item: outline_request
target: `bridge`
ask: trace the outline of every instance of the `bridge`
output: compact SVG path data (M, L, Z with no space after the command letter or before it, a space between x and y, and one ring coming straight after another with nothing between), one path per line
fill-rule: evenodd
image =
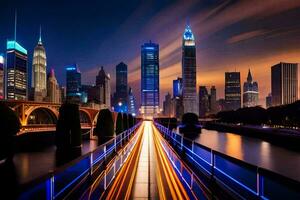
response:
M19 118L22 127L18 135L26 133L35 132L42 132L55 131L56 127L56 123L58 119L60 104L45 102L23 101L17 100L0 100L3 102L13 110L14 110ZM80 120L82 129L91 130L91 135L94 128L96 124L98 116L100 110L88 107L80 106L79 110L80 112Z
M284 199L300 199L300 190L299 157L299 153L285 152L287 157L288 161L282 160L284 163L265 165L250 159L236 156L243 152L240 146L241 142L236 136L226 135L231 145L224 151L213 146L216 141L216 133L210 133L214 140L206 140L206 145L201 138L192 140L153 121L143 121L100 146L61 167L54 169L41 177L23 185L19 199L153 199ZM269 160L282 155L274 146L277 155L273 157L270 155ZM254 147L252 152L256 152L252 157L260 157ZM260 141L252 140L247 145L253 142L266 145ZM272 153L272 147L268 146L268 151ZM200 137L207 135L204 131ZM296 171L290 168L295 166Z

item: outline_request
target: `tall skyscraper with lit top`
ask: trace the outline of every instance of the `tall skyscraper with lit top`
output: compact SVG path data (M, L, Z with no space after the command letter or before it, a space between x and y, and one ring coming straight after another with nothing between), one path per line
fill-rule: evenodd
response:
M34 89L34 100L39 102L43 101L47 94L47 83L46 68L47 64L46 59L46 54L45 49L42 43L41 32L41 28L40 30L40 34L38 43L35 48L34 50L32 68L32 86Z
M243 107L253 107L258 105L258 94L259 96L258 87L258 83L253 81L250 69L249 69L248 73L247 80L248 81L244 82L243 91Z
M151 42L147 43L146 43L142 45L141 50L141 104L142 102L141 109L141 114L145 116L143 117L150 118L156 116L159 112L159 45Z
M81 73L79 70L78 66L75 64L74 64L66 67L66 82L67 86L66 91L67 101L70 101L75 103L79 103L81 99Z
M196 79L196 50L195 39L190 26L188 23L183 34L182 47L182 78L183 84L182 89L183 101L184 113L190 112L193 113L198 114L197 98Z

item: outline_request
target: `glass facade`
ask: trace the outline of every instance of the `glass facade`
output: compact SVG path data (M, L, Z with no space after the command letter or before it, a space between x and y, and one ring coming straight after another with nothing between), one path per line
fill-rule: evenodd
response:
M0 99L4 99L5 94L4 93L4 56L0 54Z
M142 101L141 113L146 117L152 117L159 113L159 45L151 42L145 43L141 48L141 103Z
M198 114L197 98L196 79L196 52L195 39L193 34L189 25L187 25L184 32L183 36L182 49L182 78L183 84L182 88L183 100L184 113L190 112L193 113Z
M125 63L121 62L116 67L116 93L115 91L113 102L114 100L114 110L117 112L127 112L130 105L128 105L128 75L127 66Z
M132 116L136 116L137 114L136 106L136 102L135 97L131 88L129 88L128 97L128 113L132 114Z
M28 75L27 64L28 60L27 55L27 50L20 45L15 41L7 41L7 45L6 68L6 98L8 99L23 100L27 100L28 89Z
M258 88L258 84L257 82L253 82L251 73L249 68L248 77L247 75L247 80L248 81L244 82L243 91L243 107L253 107L258 105L258 94L259 96Z
M182 95L182 78L179 78L179 77L175 80L173 80L173 96L174 98L179 97L183 96Z

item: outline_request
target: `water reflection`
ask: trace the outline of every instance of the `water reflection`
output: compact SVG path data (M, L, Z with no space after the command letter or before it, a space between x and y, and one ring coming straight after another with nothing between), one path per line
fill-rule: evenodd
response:
M4 163L0 164L0 185L1 185L0 189L0 193L3 198L5 197L9 197L11 199L16 199L19 191L18 190L18 185L16 169L14 164L12 160L9 160Z
M226 153L230 155L232 155L237 158L243 160L242 142L242 140L240 136L235 134L227 133L226 136Z

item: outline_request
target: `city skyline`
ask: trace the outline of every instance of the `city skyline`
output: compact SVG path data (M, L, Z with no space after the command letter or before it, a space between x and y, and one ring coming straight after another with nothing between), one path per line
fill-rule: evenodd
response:
M114 65L122 61L128 64L129 82L136 94L140 89L139 79L140 69L139 45L150 39L159 44L161 53L160 64L161 68L160 73L161 81L160 86L161 96L172 90L172 80L181 75L181 36L187 16L196 36L197 50L197 85L215 85L218 91L218 98L224 97L224 71L231 71L235 69L241 72L241 80L245 80L249 67L259 83L263 82L260 88L259 105L265 106L265 98L271 91L271 79L270 74L272 66L279 62L299 62L300 49L298 46L300 39L298 35L300 29L294 20L289 19L299 17L299 2L271 1L245 2L233 2L229 1L210 3L187 1L183 8L179 2L152 3L147 2L142 5L138 0L135 5L124 3L123 13L119 13L118 16L112 18L111 23L107 24L99 19L105 16L111 16L109 12L118 2L109 5L95 4L95 8L103 7L109 10L101 14L97 14L94 8L90 14L85 11L80 16L79 22L73 22L63 8L52 9L50 13L57 15L51 21L49 17L43 16L37 19L29 12L34 5L27 1L28 5L4 3L2 8L1 23L5 28L0 37L1 45L1 52L5 53L5 40L13 38L14 20L14 10L17 9L19 18L17 30L18 42L28 50L28 65L31 69L33 49L35 45L40 25L43 27L44 43L47 53L49 69L54 67L60 85L65 85L63 65L76 62L82 71L82 84L92 84L93 77L99 66L103 65L109 74L113 74ZM96 17L97 23L86 23L91 27L91 31L76 34L67 39L64 37L72 35L66 22L72 27L76 27L76 23L84 21L89 22L91 15ZM82 43L90 48L95 48L95 53L90 54L80 47ZM250 8L244 13L234 14L236 10L246 7ZM81 8L81 4L77 3L71 7L73 12ZM177 15L175 19L167 18L160 20L163 15ZM57 51L63 46L65 54L55 56ZM54 8L53 4L45 1L45 7ZM106 33L98 34L102 27L107 27ZM160 8L144 12L147 7L156 7ZM61 18L57 25L51 22L56 18ZM80 35L84 40L74 45ZM151 31L146 26L150 23L154 24ZM112 75L112 89L116 78ZM115 45L109 45L108 41L113 41ZM260 25L254 22L260 18ZM140 105L139 94L136 98ZM172 34L167 30L172 27ZM183 11L178 14L179 9ZM124 38L129 38L125 42Z

